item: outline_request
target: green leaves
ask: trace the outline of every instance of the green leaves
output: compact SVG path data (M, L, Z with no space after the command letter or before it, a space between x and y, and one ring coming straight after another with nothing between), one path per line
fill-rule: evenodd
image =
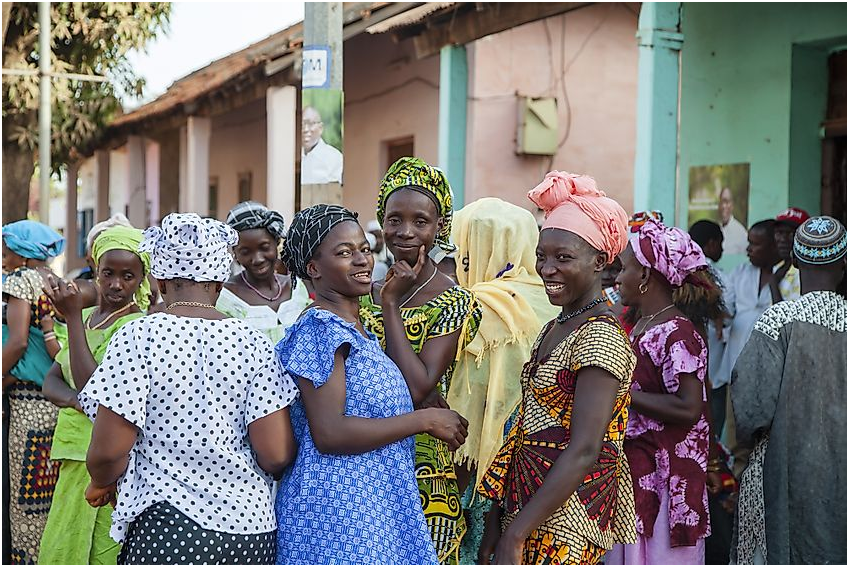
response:
M51 4L52 71L110 76L113 81L104 83L52 78L52 107L53 129L51 148L55 170L66 163L71 149L82 147L92 142L102 129L120 110L119 93L139 94L143 88L143 78L136 76L126 57L129 50L142 48L155 36L166 29L171 9L170 2L64 2ZM12 119L16 125L7 135L22 147L35 148L37 137L37 122L28 116L15 116L33 114L39 105L39 76L9 76L3 75L3 116ZM15 2L12 7L10 21L3 44L3 67L8 68L38 70L38 4Z

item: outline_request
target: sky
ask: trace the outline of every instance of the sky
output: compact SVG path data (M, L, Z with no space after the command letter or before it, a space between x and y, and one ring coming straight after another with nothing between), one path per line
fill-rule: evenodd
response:
M146 52L131 52L129 57L138 75L146 79L145 95L142 100L127 97L123 101L126 110L134 108L159 96L176 80L218 59L248 46L303 19L304 11L303 2L173 2L168 33L162 33L147 45Z

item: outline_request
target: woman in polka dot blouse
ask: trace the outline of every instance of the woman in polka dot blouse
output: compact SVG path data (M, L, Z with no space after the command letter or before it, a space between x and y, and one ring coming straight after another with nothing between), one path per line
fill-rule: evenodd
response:
M173 214L163 218L162 227L149 228L140 249L151 253L153 274L168 305L165 310L125 324L111 339L106 354L78 398L87 414L95 419L87 463L92 480L85 497L95 507L112 501L115 506L111 536L123 544L118 564L266 564L274 562L276 524L269 487L294 457L295 449L288 408L297 395L297 388L275 359L271 342L264 334L214 310L215 301L229 274L230 248L238 238L235 232L221 222L191 214Z

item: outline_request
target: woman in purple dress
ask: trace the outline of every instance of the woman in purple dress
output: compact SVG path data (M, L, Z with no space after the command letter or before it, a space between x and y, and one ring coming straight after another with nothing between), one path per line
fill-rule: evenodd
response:
M706 483L707 475L710 431L708 419L706 387L707 349L695 326L673 303L673 291L707 265L703 252L685 232L649 218L638 232L631 235L629 245L620 257L623 267L617 279L623 304L643 314L631 331L631 340L637 359L631 394L632 400L624 447L631 469L635 495L637 540L635 544L617 545L608 556L607 564L704 564L704 540L710 533Z

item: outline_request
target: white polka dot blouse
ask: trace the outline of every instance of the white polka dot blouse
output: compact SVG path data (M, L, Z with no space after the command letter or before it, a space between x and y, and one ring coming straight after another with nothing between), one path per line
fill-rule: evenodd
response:
M94 419L100 403L139 428L139 436L131 452L128 467L118 484L119 495L110 536L122 542L128 525L141 513L156 502L166 501L206 529L235 534L254 534L276 530L269 478L257 465L248 439L248 424L290 405L298 395L296 385L275 359L272 342L264 335L236 319L211 320L156 313L126 324L112 337L105 356L79 397L87 416Z

